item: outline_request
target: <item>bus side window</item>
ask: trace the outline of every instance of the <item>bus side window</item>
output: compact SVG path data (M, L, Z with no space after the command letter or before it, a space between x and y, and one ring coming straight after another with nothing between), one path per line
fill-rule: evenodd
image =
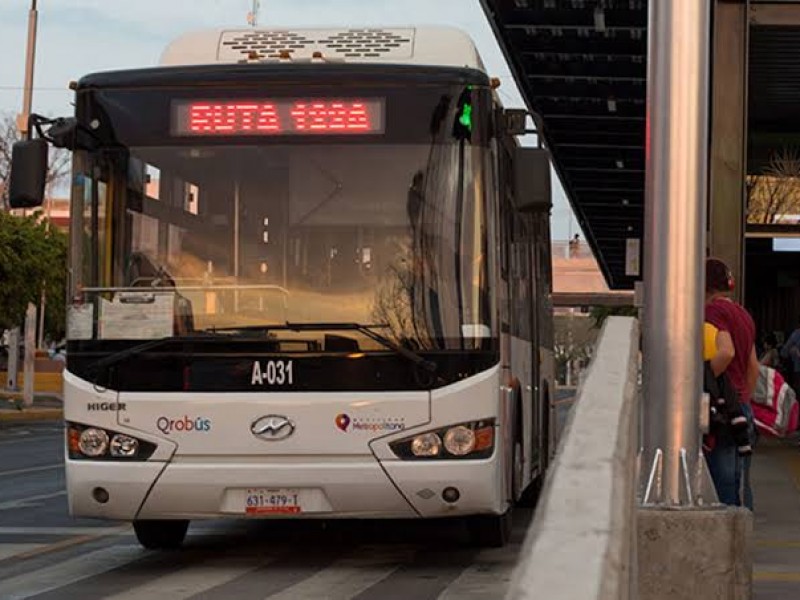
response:
M510 240L512 240L514 212L513 208L512 169L511 157L504 145L500 143L498 147L500 158L501 187L499 196L500 204L500 258L501 278L507 281L510 277Z

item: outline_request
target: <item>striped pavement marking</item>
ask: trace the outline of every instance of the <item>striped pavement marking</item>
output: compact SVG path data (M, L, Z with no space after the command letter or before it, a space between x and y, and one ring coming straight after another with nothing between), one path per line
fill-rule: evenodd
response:
M144 556L147 552L137 545L122 545L95 551L60 562L54 565L0 581L0 597L4 600L19 600L47 592L103 573L119 567Z
M0 536L5 535L36 535L59 536L90 535L110 535L127 532L132 528L128 524L115 527L38 527L0 526Z
M45 554L63 550L105 537L112 535L119 535L133 531L130 526L122 526L106 534L93 532L88 534L71 536L53 543L47 544L20 555L16 558L25 559L34 558Z
M753 542L756 547L767 548L784 548L788 549L793 548L800 548L800 540L762 540L764 539Z
M283 591L311 577L330 566L337 558L335 549L327 548L322 549L316 548L297 549L278 545L270 548L271 561L267 564L261 564L242 576L205 593L199 594L191 600L226 600L232 598L239 600L261 600Z
M448 548L435 549L435 544L428 548L419 550L412 561L401 565L390 575L374 585L353 597L358 600L403 600L429 598L436 598L447 589L474 560L478 552L472 549Z
M60 469L64 468L64 463L59 463L57 464L45 465L20 469L0 471L0 477L5 477L23 475L40 472Z
M502 548L481 551L471 566L467 567L455 581L447 587L443 593L439 595L438 600L483 600L487 598L503 596L498 590L501 586L504 592L511 580L518 557L520 548L520 544L510 544Z
M465 549L445 548L435 551L412 545L357 547L343 556L336 547L318 548L304 552L283 545L273 546L266 555L263 549L246 546L221 551L218 547L188 549L178 554L153 552L120 540L121 544L105 547L0 581L0 599L19 600L32 597L52 599L66 597L103 598L109 600L263 600L302 600L318 598L329 600L406 600L410 599L475 600L502 596L507 588L517 550L514 546L477 552ZM36 552L41 544L10 544L0 548L0 557Z
M57 492L26 497L0 503L0 511L9 510L27 507L34 505L41 504L42 501L68 495L65 489Z
M46 544L24 543L20 543L18 544L0 544L0 560L4 560L15 557L19 555L24 555L37 550L47 545Z
M325 598L325 600L348 600L358 595L389 576L413 556L413 550L399 548L388 551L381 551L365 556L353 556L334 562L331 566L280 592L268 596L269 600L303 600L311 598Z
M106 597L106 600L184 600L191 597L234 580L262 566L267 560L254 561L240 556L229 556L180 569L173 573L156 578L145 584L114 595Z
M23 444L36 443L43 444L47 443L61 445L63 441L60 436L48 435L40 435L36 434L28 435L19 435L14 437L10 437L4 433L0 439L0 447Z
M753 580L757 582L795 582L800 583L800 572L772 571L754 571L753 576Z

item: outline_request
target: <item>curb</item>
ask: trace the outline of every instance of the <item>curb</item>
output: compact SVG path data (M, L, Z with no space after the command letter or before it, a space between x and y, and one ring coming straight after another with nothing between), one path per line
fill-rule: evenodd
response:
M40 409L34 408L32 409L24 409L20 411L14 410L0 410L0 423L14 422L49 421L63 420L63 409L53 408L44 408Z

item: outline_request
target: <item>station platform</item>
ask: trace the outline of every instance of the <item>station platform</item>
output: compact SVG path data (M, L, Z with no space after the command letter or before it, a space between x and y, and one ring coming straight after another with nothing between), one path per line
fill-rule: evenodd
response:
M800 598L800 446L797 439L787 440L766 439L762 437L754 454L751 472L754 500L754 539L753 600L787 600Z

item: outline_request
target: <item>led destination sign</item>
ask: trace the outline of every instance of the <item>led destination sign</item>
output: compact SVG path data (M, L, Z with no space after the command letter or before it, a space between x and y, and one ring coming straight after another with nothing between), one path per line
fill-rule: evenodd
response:
M233 100L217 99L210 101L174 101L173 106L172 134L179 136L230 136L251 135L258 136L281 135L327 135L379 134L384 132L384 101L380 99L315 99L281 99Z

